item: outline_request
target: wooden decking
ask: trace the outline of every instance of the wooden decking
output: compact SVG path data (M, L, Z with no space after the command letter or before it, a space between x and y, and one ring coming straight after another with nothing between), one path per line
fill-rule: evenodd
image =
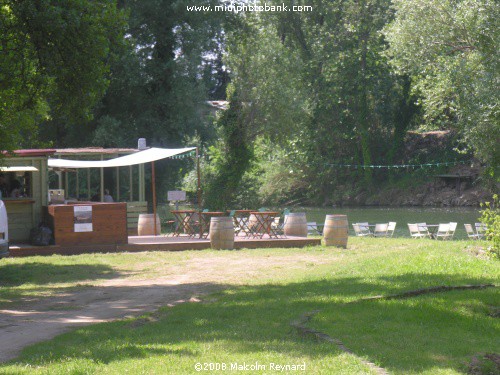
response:
M210 249L210 239L194 239L186 237L144 236L130 236L128 239L128 244L106 245L82 245L60 246L56 245L46 246L34 246L26 244L11 244L9 251L11 257L17 257L41 255L51 255L55 254L64 255L71 255L87 253L120 252L162 251L202 250L205 249ZM289 236L285 238L273 239L264 238L262 239L254 239L243 237L239 237L235 238L234 249L251 248L279 248L302 247L320 245L321 242L320 238L315 238L293 237Z

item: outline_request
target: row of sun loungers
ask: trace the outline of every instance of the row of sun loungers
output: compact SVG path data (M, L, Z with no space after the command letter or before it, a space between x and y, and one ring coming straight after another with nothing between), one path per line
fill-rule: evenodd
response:
M425 223L407 224L412 238L429 238L447 240L451 240L455 233L457 226L457 222L452 222L448 223L443 223L436 225L428 225ZM482 239L485 237L486 227L483 223L475 223L475 231L471 224L464 224L469 239ZM435 232L431 229L437 228Z
M457 226L457 222L450 222L433 225L429 225L425 223L408 223L408 228L412 238L427 238L447 240L451 240L455 233ZM353 223L352 225L356 236L361 237L392 237L396 226L396 222L383 223L371 225L365 221L361 223ZM482 239L485 237L486 227L483 223L475 223L475 230L471 224L464 224L469 239Z
M378 237L392 237L397 223L395 222L383 223L372 225L366 222L367 223L353 223L353 228L355 232L356 236L363 237L369 236ZM373 231L369 228L373 226Z

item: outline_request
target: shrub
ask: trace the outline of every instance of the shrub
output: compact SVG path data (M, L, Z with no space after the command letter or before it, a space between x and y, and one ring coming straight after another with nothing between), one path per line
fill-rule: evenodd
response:
M493 202L486 202L480 205L485 208L481 212L481 222L487 225L486 238L493 243L492 244L488 251L490 255L496 258L500 258L500 204L498 195L495 194L493 197Z

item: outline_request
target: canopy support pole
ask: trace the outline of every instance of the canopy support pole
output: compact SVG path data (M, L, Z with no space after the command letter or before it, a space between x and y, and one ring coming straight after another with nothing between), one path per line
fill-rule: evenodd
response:
M152 186L153 204L154 232L154 236L158 235L157 234L157 226L156 207L156 198L155 179L155 163L154 161L150 164L152 164Z
M119 167L116 167L116 190L117 188L116 195L116 201L119 202L120 200L120 174Z
M145 177L144 164L139 164L138 167L138 174L139 194L139 201L145 201L145 191L144 181Z
M91 196L91 185L90 172L90 168L88 168L87 171L87 197L90 202Z
M76 169L76 198L78 201L79 197L79 169Z
M56 173L58 177L58 189L62 189L62 173L61 171L57 171ZM59 160L61 158L60 154L59 156Z
M64 195L66 199L69 197L69 181L68 172L64 172L64 183L65 193Z
M132 166L129 166L129 201L132 202L133 200L133 171Z
M103 202L104 200L104 170L101 166L100 171L100 201ZM103 159L103 155L101 155L101 162Z
M202 210L201 193L200 170L199 151L198 147L196 147L196 152L197 172L197 195L198 203L199 219L198 219L200 224L199 225L200 238L202 238L203 234L203 229L201 213Z
M202 207L201 206L201 187L200 174L201 176L200 169L199 150L197 146L196 148L196 152L197 172L197 192L198 208L201 212Z

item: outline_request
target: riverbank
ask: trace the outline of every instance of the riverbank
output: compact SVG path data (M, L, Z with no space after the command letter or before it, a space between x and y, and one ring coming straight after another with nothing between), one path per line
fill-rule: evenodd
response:
M411 206L438 207L480 207L481 203L491 200L493 193L500 189L500 182L496 184L486 178L488 174L484 167L479 160L472 158L465 160L464 156L450 151L455 147L455 135L449 131L434 131L421 133L408 132L404 146L404 154L399 164L421 164L430 163L428 167L412 168L401 170L392 175L387 175L384 180L380 181L370 188L364 188L361 183L355 185L347 184L337 187L333 197L326 205L334 204L338 206ZM432 165L437 160L458 160L463 160L450 167Z
M491 200L492 196L491 192L479 186L468 187L466 182L461 182L459 186L454 186L442 180L433 181L417 186L405 189L392 188L381 191L373 195L366 195L364 200L362 196L354 200L362 199L358 203L370 206L413 206L436 207L480 207L480 203Z
M392 185L388 183L378 187L342 197L342 201L337 203L338 205L357 206L394 206L453 207L480 207L481 203L492 199L493 190L484 186L480 177L482 172L479 167L475 167L460 165L444 173L438 173L418 176L402 183Z

